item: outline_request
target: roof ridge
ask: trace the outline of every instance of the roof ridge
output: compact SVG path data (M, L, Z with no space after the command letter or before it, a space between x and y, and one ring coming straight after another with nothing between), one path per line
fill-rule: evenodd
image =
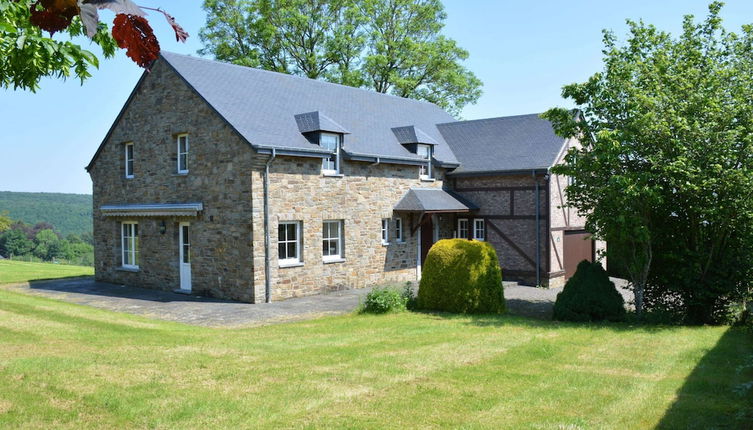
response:
M437 124L437 126L444 125L454 125L456 124L467 123L485 121L505 119L510 119L523 117L530 116L535 116L540 117L543 112L539 113L519 114L518 115L502 116L497 117L481 118L470 120L461 120L450 122Z
M434 103L423 100L408 98L386 93L382 93L365 88L349 86L347 85L320 80L292 74L272 71L249 66L245 66L217 60L172 52L163 50L159 55L166 54L173 55L206 62L245 69L267 74L279 75L288 78L298 79L319 84L341 87L358 90L371 94L390 97L403 100L433 106L441 110L444 110Z

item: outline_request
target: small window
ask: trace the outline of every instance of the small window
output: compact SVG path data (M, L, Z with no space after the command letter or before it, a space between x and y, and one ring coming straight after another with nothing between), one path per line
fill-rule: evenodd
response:
M323 257L325 261L339 260L343 258L342 222L341 220L323 221Z
M481 241L485 241L485 226L484 219L473 219L473 239Z
M181 134L183 135L178 135L177 140L178 163L177 168L179 173L183 174L188 173L188 157L189 149L188 134Z
M389 243L389 219L382 219L381 224L381 241L383 245L388 245Z
M134 178L134 148L133 143L125 143L125 178Z
M432 154L432 149L431 145L419 144L418 143L416 151L417 155L426 160L427 160L426 164L422 164L419 168L419 175L420 179L433 179L432 162L431 164Z
M327 157L322 159L322 174L329 175L336 175L340 173L340 136L332 133L320 133L320 145L323 149L327 149L333 152L333 154Z
M286 265L297 264L301 262L300 254L301 250L301 223L297 221L291 221L289 222L280 222L278 226L278 254L279 264L282 266Z
M460 238L469 238L469 234L468 227L469 229L468 219L458 219L457 222L457 237Z
M403 242L403 233L402 218L396 218L395 221L395 233L396 241L399 242Z
M139 249L138 224L134 222L122 222L122 267L138 269L139 265Z

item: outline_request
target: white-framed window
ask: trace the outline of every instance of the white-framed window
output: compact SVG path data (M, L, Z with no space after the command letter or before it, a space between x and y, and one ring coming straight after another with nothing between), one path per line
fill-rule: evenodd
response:
M385 219L387 218L381 220L381 242L384 246L389 244L389 219Z
M327 220L323 222L323 259L326 261L339 260L343 258L343 220Z
M189 145L188 138L188 134L181 134L177 136L177 172L181 174L188 173L189 169L188 163Z
M122 266L127 268L138 269L139 265L139 246L138 223L134 222L123 222L121 226L122 262Z
M279 265L283 266L286 265L299 264L301 261L301 222L297 221L286 221L278 223L278 253Z
M124 165L125 169L125 178L134 178L134 146L132 142L124 144L125 154L125 161Z
M418 144L416 151L417 155L428 161L419 167L419 175L420 179L433 179L433 172L431 158L432 160L432 146L424 144Z
M395 224L395 237L397 242L402 242L404 241L403 234L403 227L402 218L397 218L394 220Z
M467 219L462 218L457 220L457 237L460 238L464 238L466 239L470 237L468 233L469 233L469 223L468 219Z
M484 219L473 219L473 239L481 241L485 241L485 224Z
M327 149L333 152L333 154L322 159L322 174L329 175L338 175L340 172L340 159L341 152L340 135L332 133L320 133L320 145L323 149Z

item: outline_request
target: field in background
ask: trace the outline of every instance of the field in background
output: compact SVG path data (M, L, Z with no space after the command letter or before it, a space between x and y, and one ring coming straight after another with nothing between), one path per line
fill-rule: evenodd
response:
M14 283L38 280L53 279L70 277L91 276L94 274L94 268L89 266L77 266L51 263L15 261L5 259L0 261L0 284L9 283Z
M435 428L556 429L744 428L753 418L753 396L743 385L753 380L753 339L750 332L726 327L678 327L566 324L511 317L479 317L416 313L379 315L351 315L246 329L209 329L159 321L0 290L0 428Z

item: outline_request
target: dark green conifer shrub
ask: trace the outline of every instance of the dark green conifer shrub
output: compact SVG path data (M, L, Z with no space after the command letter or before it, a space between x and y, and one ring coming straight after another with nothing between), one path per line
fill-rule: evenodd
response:
M567 282L562 292L558 294L554 307L553 320L586 322L591 321L623 321L626 315L623 298L618 291L599 262L589 262L584 259L578 266L575 274Z

